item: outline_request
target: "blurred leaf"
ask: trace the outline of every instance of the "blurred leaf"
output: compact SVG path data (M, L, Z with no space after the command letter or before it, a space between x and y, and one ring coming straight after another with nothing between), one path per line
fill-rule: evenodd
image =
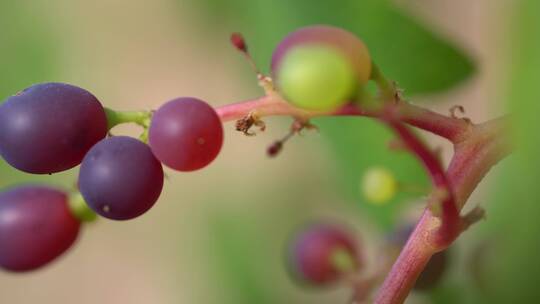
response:
M265 247L264 233L246 219L237 215L232 215L225 212L219 212L211 215L209 227L212 237L210 247L212 251L211 257L215 258L215 265L218 269L219 275L216 281L230 298L222 299L220 303L255 303L266 304L283 303L288 302L275 292L275 288L269 285L270 279L265 275L268 258L275 258L270 249Z
M507 61L510 79L507 101L513 115L514 125L514 138L518 149L514 156L505 162L498 178L498 183L488 209L490 234L496 241L496 245L487 275L491 282L490 295L483 303L536 303L540 297L540 290L537 285L540 280L540 220L540 188L538 184L540 177L540 138L538 132L538 113L540 113L540 93L538 86L540 79L540 41L538 34L540 27L540 2L536 0L520 0L514 2L513 26L509 33L511 49Z
M42 19L42 11L24 1L0 1L0 66L1 70L0 79L0 104L4 101L7 97L35 83L53 80L56 73L55 56L56 47L55 40ZM12 168L0 159L0 188L17 182L35 180L42 180L43 176L27 175Z
M56 70L54 63L55 42L51 35L43 25L40 17L41 11L34 9L29 9L24 1L0 1L0 65L2 72L0 76L0 100L2 101L7 97L21 90L34 83L50 80L50 77L55 74Z
M356 202L361 202L360 206L365 214L376 220L384 229L389 230L395 225L402 208L407 199L411 199L419 195L416 193L399 192L394 199L382 205L375 205L365 201L360 191L360 185L363 175L368 168L374 166L382 166L391 171L399 182L405 185L410 185L428 188L428 181L417 161L412 155L406 152L391 151L386 144L396 137L387 127L372 119L360 119L353 117L343 117L338 120L331 118L317 119L314 123L320 127L321 133L331 140L336 156L335 160L343 174L341 179L337 181L338 187L349 200Z
M442 286L437 286L434 290L428 291L430 299L431 299L431 303L438 304L448 304L463 303L462 290L461 286L458 284L445 284Z
M472 63L463 52L436 35L425 26L396 10L387 0L342 0L324 1L299 0L295 1L281 0L272 1L256 0L245 1L241 0L220 1L198 0L197 4L202 6L212 13L210 22L224 30L244 32L250 48L260 67L267 67L274 48L285 35L299 27L314 24L331 24L347 29L360 36L366 43L375 61L389 77L397 81L407 94L436 92L450 88L472 74L474 68Z

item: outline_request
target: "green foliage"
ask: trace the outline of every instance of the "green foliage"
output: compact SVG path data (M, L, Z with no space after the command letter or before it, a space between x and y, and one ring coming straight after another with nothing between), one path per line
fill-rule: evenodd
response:
M269 245L261 236L265 235L264 231L244 217L227 213L219 210L211 216L209 226L211 238L210 249L215 253L208 256L216 259L210 262L215 263L218 273L218 278L213 282L219 282L221 289L237 291L227 293L228 298L221 299L220 303L258 303L262 304L287 303L272 287L268 286L268 278L261 275L268 267L267 259L275 257L271 248L265 248Z
M540 139L538 133L538 113L540 113L540 92L537 87L540 80L540 40L537 33L540 28L540 2L535 0L521 0L516 2L512 28L509 34L511 49L508 54L509 80L509 90L507 95L507 104L513 115L514 130L513 137L516 141L517 153L506 161L500 171L497 186L488 210L490 235L494 237L495 249L486 267L489 271L484 275L491 278L487 297L483 303L536 303L540 297L538 282L540 278L540 223L539 219L540 211L540 189L537 184L540 179Z
M0 57L0 66L3 72L0 76L0 102L4 100L7 96L14 94L32 84L49 80L51 76L55 74L54 56L55 46L51 35L41 23L44 21L37 15L38 10L28 10L24 1L0 1L0 26L1 30Z
M39 10L31 9L25 1L0 1L0 66L2 70L0 77L0 104L4 101L7 97L33 84L52 80L56 72L55 55L57 41L53 37L39 14ZM19 182L40 179L17 171L9 166L2 160L0 160L0 188Z
M367 201L361 192L361 181L366 171L374 165L384 167L395 174L395 180L414 185L427 185L428 181L419 164L409 153L392 151L388 147L388 143L395 138L392 132L378 121L353 117L348 118L344 117L337 121L332 118L323 118L315 120L315 124L320 126L320 131L331 143L336 156L335 161L343 174L337 185L339 190L351 201L360 203L361 212L375 221L385 230L390 231L397 222L398 216L407 199L413 199L418 194L399 192L388 202L382 205L377 205Z

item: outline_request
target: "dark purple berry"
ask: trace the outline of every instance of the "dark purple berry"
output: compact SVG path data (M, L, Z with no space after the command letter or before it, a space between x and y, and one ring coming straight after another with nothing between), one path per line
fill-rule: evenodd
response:
M15 95L8 98L0 107L0 155L12 166L25 172L39 174L48 174L63 171L78 165L86 153L93 145L106 136L107 130L107 122L104 110L99 101L89 92L81 88L67 84L59 83L46 83L34 85Z
M70 211L66 194L60 191L51 188L39 186L21 186L0 193L0 266L6 270L19 272L32 270L42 267L56 258L72 246L78 235L80 224Z
M140 216L151 208L157 200L162 190L164 176L161 164L155 157L149 147L138 139L125 136L109 137L101 141L90 150L82 161L79 177L79 188L85 200L94 211L104 217L116 220L127 220Z

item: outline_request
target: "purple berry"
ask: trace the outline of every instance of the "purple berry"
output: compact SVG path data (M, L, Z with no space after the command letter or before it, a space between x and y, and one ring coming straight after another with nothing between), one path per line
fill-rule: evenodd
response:
M34 85L15 95L8 98L0 107L0 155L12 166L25 172L39 174L48 174L63 171L78 165L86 153L93 145L106 136L107 130L107 122L104 110L99 101L89 92L81 88L67 84L59 83L46 83Z
M39 186L20 186L0 193L0 267L10 271L20 272L32 270L42 267L56 258L72 246L78 235L80 224L70 211L66 194L60 191L51 188Z
M140 216L151 208L158 199L163 187L164 176L161 164L155 157L149 147L138 139L125 136L109 137L101 141L90 150L82 161L79 177L79 186L81 193L90 208L103 217L116 220L127 220Z

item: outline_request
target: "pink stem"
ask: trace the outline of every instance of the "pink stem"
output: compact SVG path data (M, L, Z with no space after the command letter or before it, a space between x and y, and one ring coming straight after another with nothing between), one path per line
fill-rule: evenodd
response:
M219 107L216 110L223 122L228 121L241 119L250 113L255 113L258 117L269 116L293 116L302 118L306 118L329 115L345 115L375 117L380 116L380 111L360 109L357 105L348 105L336 111L330 112L319 112L302 110L292 106L283 100L277 95L269 95L261 98L227 105ZM419 128L448 139L455 143L460 141L470 129L470 125L463 120L443 115L427 110L421 108L405 102L399 102L394 105L394 111L397 118L406 123Z
M498 119L475 127L466 140L457 145L455 154L446 173L449 182L452 187L455 199L455 206L460 210L479 183L491 168L511 152L502 131L504 123ZM441 222L430 210L426 209L397 260L377 293L374 303L381 304L396 304L403 303L418 277L433 254L444 249L436 237L439 233L438 227L442 226ZM451 241L443 243L446 247L450 245Z
M436 192L435 193L442 191L443 200L439 202L436 194L431 204L440 204L442 208L441 213L441 225L434 241L438 247L444 247L455 239L459 233L460 221L459 211L454 200L454 192L450 184L442 165L439 160L431 150L423 144L421 140L415 136L411 130L401 122L395 119L387 118L386 121L389 126L391 126L405 144L411 151L415 155L420 159L430 176Z

